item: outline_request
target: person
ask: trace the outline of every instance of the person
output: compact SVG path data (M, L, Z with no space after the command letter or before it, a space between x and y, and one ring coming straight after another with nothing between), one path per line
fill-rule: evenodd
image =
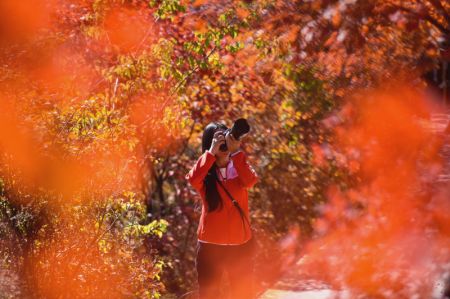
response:
M202 205L202 210L197 231L197 253L195 263L198 276L199 299L220 298L219 291L222 275L227 272L229 280L229 292L230 298L244 299L253 298L254 288L253 264L254 264L252 231L250 224L248 202L248 190L258 182L258 176L254 169L248 164L245 153L240 146L241 141L236 139L229 133L225 135L226 126L217 122L212 122L205 127L202 138L202 154L190 171L186 174L186 178L196 191L201 195ZM226 143L227 150L220 149L221 145ZM235 199L238 204L239 208L231 201ZM227 197L227 190L233 199Z

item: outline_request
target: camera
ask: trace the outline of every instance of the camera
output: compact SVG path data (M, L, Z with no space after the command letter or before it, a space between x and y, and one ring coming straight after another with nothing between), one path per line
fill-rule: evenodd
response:
M223 133L225 137L229 133L237 140L238 140L243 136L247 134L250 130L250 127L246 119L242 118L236 120L233 125L231 129L228 129ZM224 152L228 150L228 148L225 140L225 143L220 145L219 150L223 151Z

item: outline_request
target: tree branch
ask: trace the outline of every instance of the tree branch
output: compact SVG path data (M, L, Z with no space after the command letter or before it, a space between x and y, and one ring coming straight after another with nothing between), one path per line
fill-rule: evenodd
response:
M396 5L394 5L394 8L396 8L401 11L407 12L407 13L411 14L420 19L425 20L429 22L433 25L443 33L447 35L450 34L450 29L441 24L436 20L431 17L428 13L424 16L419 14L416 12L408 8L402 6Z
M197 65L197 66L189 71L188 74L185 75L181 81L177 83L177 84L174 88L169 94L168 98L162 103L161 107L164 107L167 103L172 95L178 91L178 90L187 79L195 72L199 69L199 65ZM204 59L204 61L208 59L217 49L217 46L215 46L207 55ZM143 126L151 120L151 118L149 117L141 123L138 127L142 127Z
M447 12L445 8L439 0L428 0L434 7L435 9L439 11L444 15L447 22L448 24L450 21L450 16L448 12Z

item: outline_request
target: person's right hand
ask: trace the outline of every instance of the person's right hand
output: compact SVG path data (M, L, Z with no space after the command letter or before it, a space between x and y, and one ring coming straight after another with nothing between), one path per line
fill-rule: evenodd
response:
M212 154L216 155L219 150L220 146L225 143L225 136L223 135L223 131L218 131L214 133L214 134L211 146L209 150Z

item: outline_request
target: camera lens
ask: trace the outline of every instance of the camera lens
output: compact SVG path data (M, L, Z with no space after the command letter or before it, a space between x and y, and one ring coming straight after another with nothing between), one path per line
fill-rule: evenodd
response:
M236 140L238 140L243 136L247 134L250 130L250 127L246 119L242 118L236 120L231 129L231 133Z

